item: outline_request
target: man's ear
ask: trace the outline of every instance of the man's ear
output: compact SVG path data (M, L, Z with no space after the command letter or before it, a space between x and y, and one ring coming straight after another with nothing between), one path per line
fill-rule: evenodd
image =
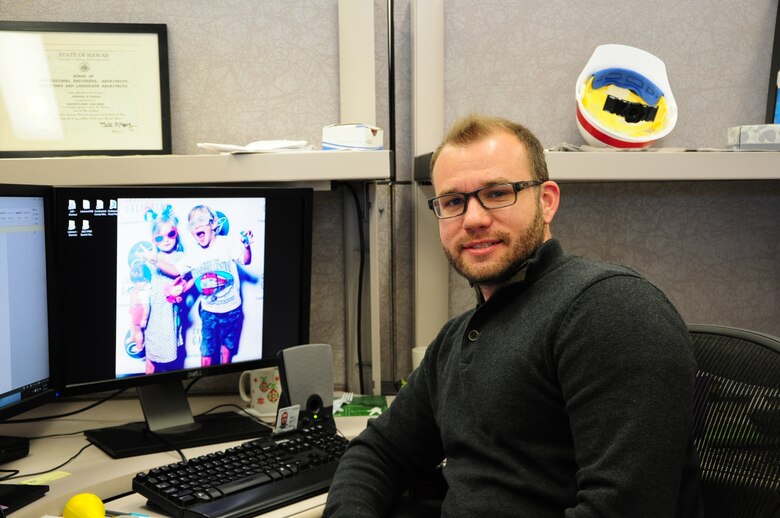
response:
M547 181L540 185L543 217L545 224L549 225L552 221L558 209L560 198L560 189L557 183L553 181Z

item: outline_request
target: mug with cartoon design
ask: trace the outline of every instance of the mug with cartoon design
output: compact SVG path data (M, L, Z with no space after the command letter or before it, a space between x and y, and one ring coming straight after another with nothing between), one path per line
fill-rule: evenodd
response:
M278 367L269 367L266 368L243 371L239 379L239 394L243 401L249 402L250 406L259 416L261 420L271 423L275 421L279 401L281 393L281 385Z

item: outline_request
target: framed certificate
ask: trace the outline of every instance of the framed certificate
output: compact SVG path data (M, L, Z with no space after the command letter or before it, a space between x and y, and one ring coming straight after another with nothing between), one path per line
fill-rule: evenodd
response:
M47 22L0 22L0 157L24 157L97 155L171 154L170 105L166 24L51 23Z

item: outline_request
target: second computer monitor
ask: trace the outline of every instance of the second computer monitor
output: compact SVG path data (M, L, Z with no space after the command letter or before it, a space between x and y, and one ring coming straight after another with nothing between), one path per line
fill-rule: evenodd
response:
M51 312L50 299L55 295L50 285L51 273L49 269L53 255L50 240L50 209L52 188L40 186L0 185L0 421L54 399L50 373L50 341L57 338L50 333ZM0 438L0 458L4 449Z

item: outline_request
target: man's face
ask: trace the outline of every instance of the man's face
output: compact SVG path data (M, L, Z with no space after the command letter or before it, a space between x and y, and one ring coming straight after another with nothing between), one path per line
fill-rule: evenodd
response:
M516 205L490 210L485 209L474 196L470 196L465 214L452 218L439 220L440 237L444 251L456 271L471 282L480 284L483 289L497 286L509 278L549 236L549 223L555 211L544 211L542 192L547 184L519 191ZM453 192L469 192L498 183L525 181L533 179L524 145L508 133L501 132L464 147L447 146L440 152L432 175L436 196Z
M211 218L209 213L204 211L194 212L189 222L189 227L192 235L202 248L207 248L211 243L215 235L214 228L214 223Z

